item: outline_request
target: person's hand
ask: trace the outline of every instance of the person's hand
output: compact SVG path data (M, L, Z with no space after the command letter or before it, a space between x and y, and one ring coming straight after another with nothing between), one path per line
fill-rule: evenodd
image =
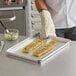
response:
M50 12L47 10L42 10L40 13L41 20L42 24L42 34L44 38L46 38L50 36L56 36L54 24L52 19L51 16Z

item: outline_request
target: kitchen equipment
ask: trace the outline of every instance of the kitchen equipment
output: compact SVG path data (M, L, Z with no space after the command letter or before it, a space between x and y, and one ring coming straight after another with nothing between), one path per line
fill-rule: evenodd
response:
M0 19L5 25L8 29L12 28L11 29L15 28L13 29L18 29L21 36L22 35L26 35L26 20L25 17L26 19L26 15L25 11L26 13L26 8L25 7L27 2L25 1L27 0L20 0L20 6L19 4L19 0L0 0ZM1 31L0 29L0 33L4 33L3 29L4 28L0 27ZM9 2L8 6L7 3L7 2Z
M5 39L10 41L18 39L19 35L19 33L18 29L8 29L9 32L8 33L5 29L4 33Z
M19 58L22 58L28 61L34 62L40 64L42 64L48 60L49 60L53 57L61 52L65 49L67 48L65 47L69 47L71 41L67 39L58 37L53 37L50 39L55 40L57 41L57 45L53 50L52 52L49 52L44 55L43 56L39 58L32 55L32 53L30 54L23 53L22 50L23 48L36 39L38 38L34 37L36 38L28 37L30 38L27 38L19 43L15 45L8 49L7 50L7 55L11 55Z
M21 5L23 2L23 0L5 0L5 5L7 2L7 6L8 6L14 3L17 4Z
M9 7L9 0L7 0L7 4Z
M19 35L19 31L16 29L7 29L3 23L2 22L1 20L0 22L3 27L5 31L4 32L5 39L11 41L11 40L15 40L18 39Z
M6 32L9 33L9 31L2 22L0 19L0 22Z
M3 21L7 22L12 21L16 19L16 16L14 16L10 18L7 18L3 19L5 18L0 19L2 21Z
M27 0L27 4L26 9L27 13L26 11L26 35L28 36L32 36L36 34L41 32L41 27L42 29L41 24L41 19L39 15L39 13L36 8L35 3L35 1L33 0Z

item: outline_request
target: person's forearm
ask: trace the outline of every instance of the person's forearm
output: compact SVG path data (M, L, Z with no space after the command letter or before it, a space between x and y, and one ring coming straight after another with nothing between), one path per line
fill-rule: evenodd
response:
M42 26L41 31L42 37L45 38L53 36L56 36L55 31L55 29L53 21L51 16L51 12L48 11L47 6L44 0L35 0L35 3L36 7L40 14Z
M39 11L47 9L47 7L44 1L45 0L35 0L35 4L38 11L41 12Z

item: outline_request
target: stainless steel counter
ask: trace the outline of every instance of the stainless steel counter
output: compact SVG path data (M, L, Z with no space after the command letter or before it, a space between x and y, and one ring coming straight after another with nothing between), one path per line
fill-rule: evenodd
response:
M59 54L53 57L47 64L42 66L40 65L35 64L22 60L14 58L7 56L6 51L8 48L12 46L26 38L27 37L21 36L20 36L18 40L14 41L7 41L5 40L3 35L1 33L0 35L0 39L3 40L4 40L5 44L3 51L0 53L0 76L76 76L76 42L72 41L71 43L71 47L64 50Z

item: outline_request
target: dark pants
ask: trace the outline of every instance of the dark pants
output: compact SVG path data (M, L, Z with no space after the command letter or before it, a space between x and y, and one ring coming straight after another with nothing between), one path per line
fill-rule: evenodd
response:
M56 29L56 32L57 36L62 37L69 39L74 40L76 41L76 27L71 28L61 29Z

